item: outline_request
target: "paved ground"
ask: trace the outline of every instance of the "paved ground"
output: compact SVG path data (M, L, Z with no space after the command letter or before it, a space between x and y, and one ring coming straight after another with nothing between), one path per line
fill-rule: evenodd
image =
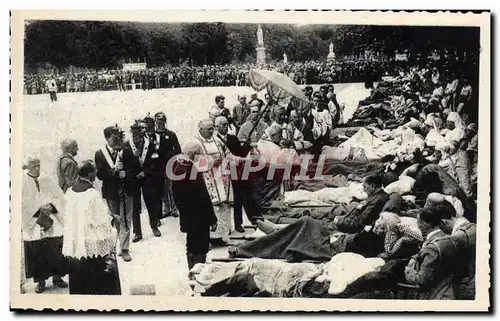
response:
M122 290L123 295L129 294L131 286L150 285L155 285L156 295L191 295L192 293L188 283L188 268L185 253L185 235L179 231L178 218L168 217L161 220L162 224L159 229L162 233L162 237L154 237L148 223L147 213L143 213L141 223L143 230L143 240L137 243L131 243L130 251L132 258L132 262L124 262L119 256L118 259ZM208 259L215 258L228 258L227 247L212 249L208 255ZM59 294L68 293L68 289L62 289L52 286L51 280L48 279L45 294ZM26 293L35 293L35 283L30 279L25 285ZM247 234L254 231L251 229L247 229ZM233 234L240 234L234 231ZM67 277L63 278L67 281Z
M71 93L59 94L59 101L51 104L47 95L24 96L23 121L23 154L34 154L40 157L42 174L56 178L56 161L60 151L59 142L65 138L76 138L80 149L76 160L93 159L95 151L103 147L105 143L102 131L106 126L117 124L126 129L133 120L161 110L166 112L168 119L168 126L178 134L181 144L193 137L199 120L207 117L209 109L214 105L214 97L222 93L226 98L226 106L231 109L236 103L238 94L251 94L253 90L247 87L231 87L227 88L181 88L146 91ZM120 258L119 263L123 294L128 294L131 285L155 284L157 295L190 295L191 291L187 279L187 264L185 254L185 236L179 230L178 219L172 218L163 219L160 229L163 235L159 238L154 237L148 225L147 213L142 213L142 221L144 237L143 241L131 245L132 262L124 263ZM369 92L362 84L335 84L338 102L346 104L345 116L350 117L356 108L359 100L365 98ZM208 258L227 256L227 248L213 249ZM52 282L48 280L45 294L64 293L68 290L52 288ZM26 285L27 292L34 292L35 285L29 280ZM99 189L99 181L95 185Z

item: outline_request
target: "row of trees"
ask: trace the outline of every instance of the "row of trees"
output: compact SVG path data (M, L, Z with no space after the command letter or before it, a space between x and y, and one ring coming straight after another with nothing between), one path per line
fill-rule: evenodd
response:
M42 63L49 63L59 68L71 66L93 68L118 68L124 59L146 59L148 65L178 64L185 61L193 65L251 62L255 61L256 34L257 24L198 23L194 24L141 23L125 22L76 21L33 21L26 25L25 36L25 61L27 69L34 68ZM443 55L448 51L469 59L475 59L479 52L479 28L378 26L358 25L289 25L267 24L262 26L267 54L270 59L280 60L285 52L291 61L326 59L329 44L333 43L336 56L358 54L368 50L393 57L395 51L408 51L410 58L420 54L426 55L436 50Z

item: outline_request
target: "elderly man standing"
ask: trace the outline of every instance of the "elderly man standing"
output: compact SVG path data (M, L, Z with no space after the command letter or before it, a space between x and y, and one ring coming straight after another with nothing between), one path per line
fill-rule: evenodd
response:
M208 156L208 159L204 159L206 164L208 160L213 161L213 166L208 166L198 169L203 173L203 177L212 202L218 223L217 229L210 234L211 243L215 246L225 246L228 238L231 227L230 206L229 204L231 196L230 181L223 179L221 172L222 168L222 160L225 154L222 146L220 140L214 138L214 126L211 120L203 120L198 123L199 132L196 138L193 142L199 145L201 151L203 156Z
M250 108L250 113L249 118L241 127L238 133L237 137L241 142L245 142L249 141L252 143L256 143L259 141L268 125L261 120L259 120L259 116L260 108L255 101ZM251 132L254 127L256 128Z
M184 157L177 157L171 172L178 176L184 175L186 179L176 180L172 180L172 185L173 195L180 212L180 226L181 232L186 233L186 253L189 271L193 268L196 263L205 263L210 243L210 231L216 231L217 219L212 204L212 200L208 191L202 174L196 170L194 162L195 156L201 153L200 145L196 143L192 142L187 144L183 147ZM194 172L196 173L195 179L190 179L189 175Z
M220 116L215 119L216 132L214 136L219 141L223 151L224 156L233 155L237 157L246 157L245 149L235 135L228 133L228 121L224 116ZM243 192L240 181L238 179L231 177L231 184L233 189L234 205L233 211L234 227L237 232L244 233L242 212L243 214Z
M52 277L52 284L58 287L65 288L69 285L61 279L67 272L67 262L62 254L64 221L63 215L64 207L64 194L54 181L48 177L40 177L40 162L38 158L28 156L23 167L25 171L22 184L22 236L24 244L26 269L26 278L33 278L36 284L36 293L41 293L45 291L45 282L47 278Z
M78 145L76 140L70 139L66 139L61 142L61 148L63 152L59 158L58 163L57 170L58 182L60 187L64 193L77 181L78 177L78 165L74 158L77 154L78 150Z

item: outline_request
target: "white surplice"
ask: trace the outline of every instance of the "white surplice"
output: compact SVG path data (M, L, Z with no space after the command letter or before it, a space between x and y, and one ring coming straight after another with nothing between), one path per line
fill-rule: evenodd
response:
M67 257L72 257L76 259L98 257L103 257L111 252L115 246L116 234L111 224L112 217L107 206L97 189L91 188L83 192L75 192L71 189L68 190L66 196L66 216L64 232L63 255Z
M22 190L22 233L23 241L34 241L50 237L59 237L63 235L64 215L64 195L57 182L49 177L38 177L40 191L38 190L35 179L31 177L25 172L23 175ZM52 203L58 212L57 214L50 214L49 217L53 220L53 224L51 228L44 232L40 226L36 224L37 218L33 217L42 205Z

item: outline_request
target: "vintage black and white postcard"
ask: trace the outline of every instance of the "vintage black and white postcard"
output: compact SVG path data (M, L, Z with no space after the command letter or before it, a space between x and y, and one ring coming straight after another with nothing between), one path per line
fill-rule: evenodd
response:
M11 11L11 189L10 288L12 309L215 311L485 311L490 310L490 103L490 13L329 11Z

